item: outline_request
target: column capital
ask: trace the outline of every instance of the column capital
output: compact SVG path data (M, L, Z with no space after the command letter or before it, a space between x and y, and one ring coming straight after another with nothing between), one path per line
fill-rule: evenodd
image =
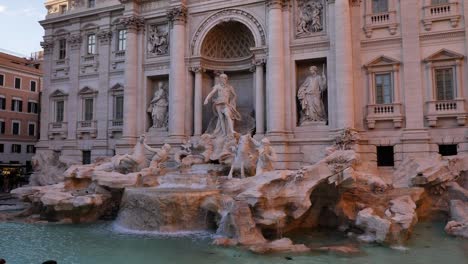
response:
M190 66L190 71L196 74L197 73L201 73L206 71L206 69L201 66L192 66L191 68Z
M252 64L254 67L263 66L266 64L266 58L255 58L253 59L252 60Z
M49 54L53 52L54 45L54 41L50 39L43 39L45 40L40 43L40 44L44 51L44 54Z
M360 7L360 6L362 2L362 0L350 0L350 2L349 2L352 7Z
M271 9L282 9L284 4L285 4L285 1L283 0L267 0L266 3L267 7L269 7Z
M102 30L97 33L97 37L100 41L101 44L109 44L112 38L113 34L114 33L110 30Z
M69 44L71 49L79 49L81 45L82 41L82 37L80 33L76 33L78 34L74 34L67 37L67 40Z
M120 23L128 30L132 30L137 31L141 30L144 26L145 25L145 21L144 18L136 15L129 15L131 16L127 16L120 19Z
M174 24L185 24L187 19L187 7L184 5L179 5L181 6L174 7L167 10L167 16L168 20L172 22Z

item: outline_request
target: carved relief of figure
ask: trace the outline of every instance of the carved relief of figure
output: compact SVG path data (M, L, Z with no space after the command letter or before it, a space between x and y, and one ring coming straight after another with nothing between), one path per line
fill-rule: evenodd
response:
M259 142L258 142L253 139L252 139L257 147L258 155L257 165L256 168L256 176L257 176L265 172L272 171L274 170L273 162L276 160L276 154L274 150L271 146L271 144L268 138L264 138Z
M307 0L303 1L300 1L298 5L297 33L299 35L304 35L312 33L319 32L323 30L323 11L324 7L321 0Z
M152 125L153 128L163 128L167 127L168 119L168 97L165 85L162 81L158 83L158 87L154 94L147 111L151 114L153 124Z
M156 25L152 25L150 28L150 32L148 42L148 52L154 55L164 55L168 54L168 50L169 46L168 41L168 30L164 31L160 25L159 27Z
M322 122L327 121L327 117L324 106L323 102L323 98L322 94L327 88L326 83L327 81L324 72L322 72L322 76L318 75L318 68L315 66L311 66L310 71L311 75L307 77L303 84L299 88L297 96L301 104L302 111L301 112L300 123L309 121L314 122Z
M157 169L155 168L160 168L160 165L168 160L171 148L172 147L168 144L164 144L160 149L153 148L149 146L148 146L145 141L143 144L145 148L146 149L154 154L150 164L150 168Z
M212 134L216 136L220 135L225 137L231 135L235 133L234 128L234 120L240 120L241 116L239 112L236 109L236 100L237 96L233 87L228 84L228 76L225 74L221 74L219 78L219 83L214 86L212 90L205 99L204 104L207 105L214 96L213 103L214 112L217 118L216 128Z

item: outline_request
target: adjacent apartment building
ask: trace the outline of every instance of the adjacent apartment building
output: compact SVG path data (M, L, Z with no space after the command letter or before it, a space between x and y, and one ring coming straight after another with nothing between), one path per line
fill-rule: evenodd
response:
M59 152L63 155L86 163L99 156L128 152L141 134L146 134L149 144L157 146L169 142L175 148L186 139L199 136L207 130L214 115L211 104L204 106L204 100L222 73L226 73L237 94L236 102L244 127L251 127L256 137L268 136L278 153L278 168L294 168L320 160L339 132L345 128L354 128L359 134L358 150L362 158L381 166L397 166L407 156L425 156L440 153L447 155L468 152L467 105L468 85L468 0L129 0L46 0L48 15L41 23L45 30L43 46L45 53L45 87L42 105L41 139L37 151ZM151 113L157 100L161 119Z
M39 58L27 59L4 53L0 53L0 164L12 164L31 165L31 159L35 152L35 145L39 137L39 114L40 96L42 80L42 71L40 68Z

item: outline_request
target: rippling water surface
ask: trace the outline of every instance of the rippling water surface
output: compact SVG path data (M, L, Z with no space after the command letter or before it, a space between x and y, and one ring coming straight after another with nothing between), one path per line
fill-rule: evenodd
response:
M48 259L57 260L59 264L143 264L168 263L172 264L187 263L191 264L226 263L258 264L295 263L313 264L317 263L376 264L449 264L468 264L468 241L447 236L443 231L443 225L424 223L417 226L412 239L403 250L392 249L376 246L365 246L361 255L349 257L323 253L312 253L304 255L257 255L238 248L223 248L210 245L212 235L204 233L193 234L181 233L175 236L169 236L162 234L130 234L115 227L111 224L77 225L0 223L0 258L5 258L8 264L39 264ZM339 235L330 235L322 233L316 233L312 235L303 236L300 240L308 245L331 244L341 242Z

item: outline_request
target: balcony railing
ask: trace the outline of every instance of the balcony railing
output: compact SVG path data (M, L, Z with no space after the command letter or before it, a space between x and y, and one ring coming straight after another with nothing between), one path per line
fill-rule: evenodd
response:
M426 116L430 126L437 126L437 122L438 118L447 117L452 117L457 119L459 125L465 125L467 114L466 108L465 104L466 104L464 99L454 99L456 100L432 101L427 102L427 114Z
M67 122L51 122L53 123L49 123L48 132L49 138L52 139L57 135L61 137L62 139L66 139L67 138L68 124Z
M396 11L388 11L390 12L386 12L367 14L365 17L365 24L364 29L366 36L370 38L372 35L373 30L382 28L386 28L388 29L390 34L392 35L396 34L396 31L398 27L397 17L396 15Z
M122 132L123 130L123 125L124 121L120 119L116 120L109 120L108 134L109 138L114 138L116 132Z
M439 21L448 20L453 28L457 27L459 23L461 17L460 12L460 6L458 2L450 2L452 3L439 4L435 5L431 5L423 7L423 11L424 15L423 23L426 31L432 30L432 22Z
M86 134L90 134L91 137L95 138L97 135L97 121L95 120L86 120L82 121L78 121L77 124L77 134L79 138L83 138L83 135Z
M381 121L393 121L395 128L399 128L402 126L403 118L404 118L403 113L402 105L399 103L395 103L391 104L383 104L367 105L367 123L369 128L372 129L375 127L376 122Z

